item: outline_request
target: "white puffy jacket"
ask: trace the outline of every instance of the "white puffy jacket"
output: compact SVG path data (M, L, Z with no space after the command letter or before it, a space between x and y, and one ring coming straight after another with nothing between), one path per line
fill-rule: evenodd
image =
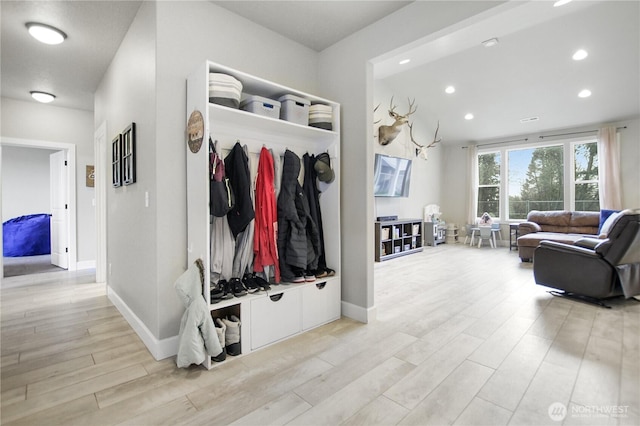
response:
M207 305L202 293L204 279L202 261L198 259L178 278L174 285L176 291L186 309L181 320L179 335L179 344L176 362L178 367L187 367L192 364L202 364L207 356L217 356L223 351L216 332L214 324Z

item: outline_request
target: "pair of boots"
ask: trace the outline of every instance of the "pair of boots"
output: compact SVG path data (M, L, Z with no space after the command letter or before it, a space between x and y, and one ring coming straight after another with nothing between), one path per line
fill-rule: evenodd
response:
M236 315L231 315L226 318L214 318L214 323L220 344L223 349L222 353L212 358L213 361L217 362L221 362L225 360L227 355L236 356L241 354L240 328L241 324L239 319Z

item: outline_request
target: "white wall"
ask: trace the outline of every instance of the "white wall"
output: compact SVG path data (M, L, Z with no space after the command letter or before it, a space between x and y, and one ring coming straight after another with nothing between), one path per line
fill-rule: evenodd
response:
M181 315L184 310L175 293L173 283L187 267L186 238L186 77L199 65L210 60L310 93L317 93L316 77L317 53L277 34L229 12L209 2L144 2L100 86L95 99L96 127L106 119L108 139L132 120L138 124L138 183L119 189L108 188L108 262L111 272L108 278L109 285L156 339L169 339L178 334ZM144 194L149 191L150 208L144 207Z
M380 105L374 115L374 121L381 120L374 128L374 152L397 157L412 159L412 166L409 197L374 197L374 204L375 217L395 215L401 218L423 218L424 206L431 204L438 204L440 199L440 176L442 149L439 145L428 149L428 161L415 156L416 145L411 140L408 126L404 125L399 135L389 145L382 145L378 143L377 134L379 125L389 125L393 123L393 119L388 115L390 101L392 96L398 113L403 114L407 113L409 108L408 99L412 99L417 107L416 112L409 117L413 125L413 132L414 140L422 145L428 145L433 139L437 117L425 108L426 100L413 98L410 93L395 92L382 82L377 79L374 83L374 105Z
M215 5L209 2L170 2L157 2L157 127L157 169L158 249L157 253L158 279L159 337L164 338L178 334L179 319L183 309L176 296L172 285L175 280L187 267L186 236L186 143L185 135L186 119L186 78L197 66L209 60L312 94L316 94L317 53L297 43Z
M376 104L373 98L373 66L371 62L374 58L423 38L499 4L501 2L458 1L421 1L412 3L387 17L342 40L320 53L318 72L319 83L324 96L341 103L342 113L341 128L342 132L341 161L347 166L342 169L341 210L350 214L344 214L341 219L342 253L342 305L352 307L362 320L371 319L375 314L372 310L374 303L373 276L374 251L373 224L375 220L373 189L373 166L374 156L372 111Z
M51 212L50 201L49 155L57 151L44 149L4 146L2 154L2 221L25 215Z
M640 119L635 119L607 124L619 127L628 126L620 131L622 198L623 208L640 208L640 163ZM442 188L443 194L459 194L464 195L459 197L443 197L442 207L444 211L451 212L451 221L462 224L466 223L467 201L467 184L469 177L467 165L467 150L458 146L446 146L444 152ZM575 128L559 129L544 133L549 134L578 132L596 129L606 124L596 123ZM529 135L519 135L502 139L507 140L525 138L532 140L538 140L539 133ZM483 141L478 144L490 143L493 141Z
M28 102L5 98L1 98L1 136L5 138L11 138L74 144L76 148L76 184L77 256L77 262L91 262L95 260L96 245L95 210L93 204L94 188L85 187L85 165L94 165L93 134L93 113L88 111L45 105L34 102ZM3 190L5 184L3 180ZM3 212L5 207L3 202Z
M157 217L160 213L157 206L156 155L159 150L156 139L156 65L155 57L156 39L156 2L143 2L122 43L95 94L95 127L106 121L107 157L104 165L107 171L107 279L108 285L154 336L158 336L159 309L158 304L157 261ZM111 141L132 122L136 122L136 169L137 183L117 188L112 187L111 154ZM145 207L145 192L149 193L149 207Z

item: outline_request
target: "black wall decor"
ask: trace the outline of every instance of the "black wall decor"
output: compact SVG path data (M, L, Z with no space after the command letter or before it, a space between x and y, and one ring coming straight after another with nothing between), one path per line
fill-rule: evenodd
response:
M122 153L121 135L119 133L112 141L112 187L120 187L122 184L122 167L121 163Z
M117 135L112 141L112 187L118 187L125 185L129 185L136 182L136 150L135 123L132 122L122 133Z
M135 123L132 122L122 133L122 158L123 180L123 185L129 185L136 182L136 162L135 151L136 153L135 144L136 140L135 133Z

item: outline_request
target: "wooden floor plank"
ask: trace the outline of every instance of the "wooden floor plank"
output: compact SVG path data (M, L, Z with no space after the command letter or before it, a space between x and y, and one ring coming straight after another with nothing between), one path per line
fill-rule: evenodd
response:
M0 338L2 342L0 424L19 425L61 424L68 425L188 425L237 424L392 425L404 423L505 424L553 424L548 414L549 405L560 401L571 409L585 404L629 406L626 417L601 419L620 426L637 424L640 417L638 401L640 303L614 299L610 310L550 296L544 287L534 285L531 264L522 264L514 251L446 244L374 265L376 319L364 325L347 317L244 356L229 359L210 371L198 366L178 370L173 357L157 362L107 297L105 285L95 283L90 275L68 273L15 280L0 289ZM599 419L571 417L564 424L591 423Z

